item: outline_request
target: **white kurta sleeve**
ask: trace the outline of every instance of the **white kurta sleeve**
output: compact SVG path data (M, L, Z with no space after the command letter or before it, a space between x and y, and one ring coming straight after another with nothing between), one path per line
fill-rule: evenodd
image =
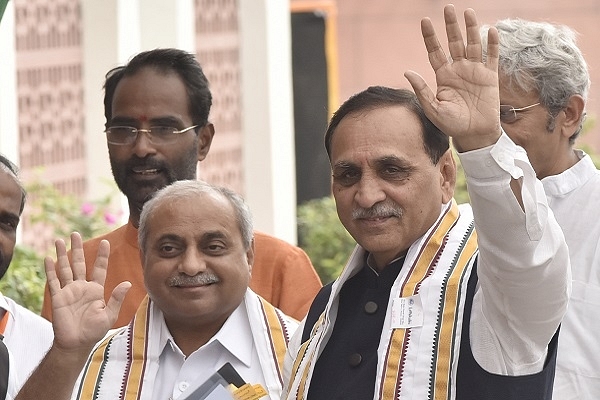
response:
M490 372L508 375L520 375L538 372L543 368L548 344L558 327L566 310L570 291L570 267L567 246L562 232L548 206L543 188L528 160L525 151L514 143L504 133L494 146L459 154L465 173L478 236L479 252L478 268L479 284L473 303L470 331L473 354L481 366ZM510 184L513 178L520 184L520 193L514 194ZM523 209L518 203L516 196L521 195Z

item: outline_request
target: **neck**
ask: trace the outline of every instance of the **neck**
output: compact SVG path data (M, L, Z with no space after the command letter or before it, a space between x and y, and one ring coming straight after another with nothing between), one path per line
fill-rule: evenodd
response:
M136 229L139 228L139 223L141 211L141 206L139 207L135 205L130 203L129 206L129 220L130 220L132 224Z

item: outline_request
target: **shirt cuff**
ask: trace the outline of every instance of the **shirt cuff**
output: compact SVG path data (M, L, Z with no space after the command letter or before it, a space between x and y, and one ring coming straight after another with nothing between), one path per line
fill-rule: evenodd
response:
M487 179L494 178L509 173L514 180L523 177L523 172L522 168L516 165L516 161L527 161L526 151L518 146L503 131L497 142L493 145L479 149L461 153L458 153L461 163L466 175L475 179Z

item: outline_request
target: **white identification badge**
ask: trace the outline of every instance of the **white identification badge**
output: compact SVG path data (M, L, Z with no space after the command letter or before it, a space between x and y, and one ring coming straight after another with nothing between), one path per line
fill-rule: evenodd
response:
M392 317L391 324L393 329L400 328L409 328L423 326L423 312L421 300L419 295L415 295L408 297L394 298L392 305Z

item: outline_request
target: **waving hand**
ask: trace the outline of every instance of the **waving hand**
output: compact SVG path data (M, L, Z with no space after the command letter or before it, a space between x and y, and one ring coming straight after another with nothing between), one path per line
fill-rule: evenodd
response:
M123 282L115 288L109 301L105 304L104 295L104 283L108 264L109 246L108 241L101 241L94 266L92 279L87 282L85 262L81 236L75 232L71 235L72 263L68 261L66 246L62 239L55 242L57 257L56 263L49 257L44 260L45 268L49 286L53 311L53 326L55 334L55 345L68 350L89 349L103 337L116 320L125 295L131 285L129 282Z
M464 14L468 43L464 43L453 5L447 5L444 9L444 15L450 58L444 53L430 19L426 18L421 21L421 29L431 65L436 75L437 91L434 93L421 76L414 71L406 71L405 76L413 88L429 119L442 131L453 138L454 144L459 151L467 151L491 145L496 142L500 135L498 73L498 34L494 27L489 30L487 60L483 61L481 40L475 12L471 9L467 9Z

